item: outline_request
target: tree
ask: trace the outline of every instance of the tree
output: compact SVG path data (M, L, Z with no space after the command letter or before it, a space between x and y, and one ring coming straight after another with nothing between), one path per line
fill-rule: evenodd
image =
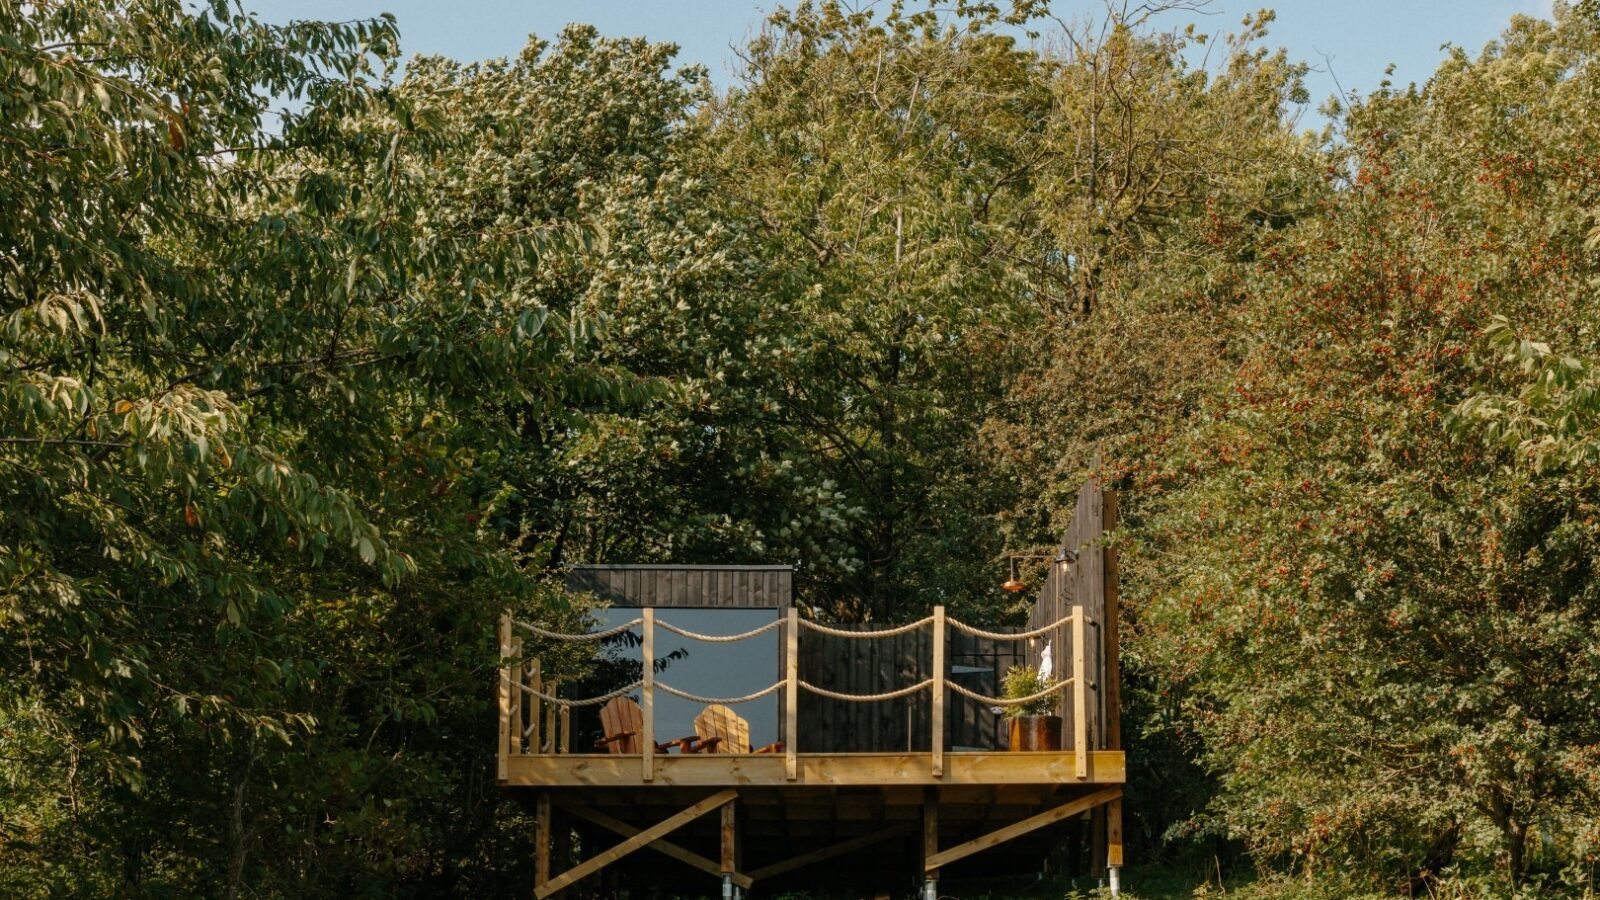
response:
M799 551L805 599L828 616L882 621L915 614L936 601L959 607L993 592L992 556L999 551L986 517L1008 501L1010 487L992 477L977 425L1022 363L1011 334L1039 320L1021 296L1025 279L1003 256L1012 229L1027 216L1033 130L1047 99L1036 58L999 30L1007 17L982 6L950 15L892 7L880 17L828 3L778 13L747 51L742 84L713 109L722 183L735 193L732 208L755 224L774 349L760 412L776 433L784 457L824 505L823 529L809 529L799 517L785 539ZM820 531L831 543L801 539Z
M0 604L8 623L0 639L0 732L7 785L0 884L14 894L338 894L486 877L460 862L513 835L517 819L491 785L480 738L489 719L492 621L511 604L557 619L575 614L494 526L502 459L522 441L504 408L576 415L587 405L637 403L637 378L575 355L595 329L582 309L554 308L522 286L546 256L576 252L585 230L570 217L495 236L429 214L429 187L437 169L469 164L471 134L445 128L449 92L397 89L386 82L397 42L392 21L268 26L222 1L192 11L173 1L128 4L0 4L0 150L9 215L0 226L0 410ZM270 97L304 101L267 127Z
M1544 473L1518 462L1497 435L1450 427L1452 416L1491 408L1469 398L1499 395L1520 377L1495 363L1507 341L1493 317L1540 322L1590 353L1593 259L1581 252L1595 178L1569 160L1591 157L1598 136L1580 110L1593 95L1594 13L1572 8L1552 24L1521 18L1476 60L1458 51L1421 91L1381 91L1348 112L1349 156L1328 175L1338 188L1321 211L1266 243L1246 277L1230 330L1244 345L1225 386L1208 394L1156 475L1164 495L1134 538L1164 586L1151 591L1139 642L1170 690L1182 696L1222 785L1212 814L1264 859L1421 889L1447 867L1497 860L1515 883L1535 872L1552 883L1583 884L1596 837L1597 631L1593 476L1580 456ZM1502 347L1483 352L1486 325Z
M1170 29L1148 4L1133 19L1112 8L1101 18L1061 23L1044 44L1050 102L1036 141L1032 221L1015 236L1010 254L1028 278L1027 296L1037 304L1044 324L1013 336L1031 362L987 412L982 431L1005 475L1019 487L995 521L1010 547L1051 546L1073 513L1078 486L1093 473L1118 488L1124 628L1124 690L1130 758L1129 831L1142 837L1139 854L1191 848L1190 812L1204 806L1217 785L1195 766L1200 740L1141 639L1146 598L1171 584L1167 557L1130 542L1169 497L1173 445L1205 410L1205 398L1225 390L1240 355L1252 342L1248 324L1236 316L1253 262L1277 232L1320 215L1325 159L1319 137L1295 132L1304 66L1263 48L1271 15L1251 17L1237 36L1207 36L1188 26ZM1238 852L1214 829L1217 853L1226 858Z

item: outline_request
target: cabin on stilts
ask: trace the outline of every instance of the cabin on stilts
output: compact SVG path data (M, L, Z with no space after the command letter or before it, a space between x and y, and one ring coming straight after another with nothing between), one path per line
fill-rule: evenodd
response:
M1121 800L1125 769L1119 722L1116 556L1101 538L1116 522L1115 495L1093 479L1080 490L1072 523L1056 553L1044 555L1047 571L1023 628L961 622L936 605L921 620L892 627L827 625L809 620L792 603L792 570L779 566L580 566L568 576L569 589L596 594L610 605L600 626L585 634L561 633L507 614L500 624L498 781L526 793L534 816L532 893L541 900L571 888L586 894L657 885L733 898L758 885L762 893L831 885L888 892L917 883L931 900L940 879L978 871L1028 873L1072 863L1116 887L1122 859ZM1060 750L1010 751L999 682L1010 666L1047 663L1059 680L1049 688L1063 723ZM557 683L543 661L593 652L598 676Z

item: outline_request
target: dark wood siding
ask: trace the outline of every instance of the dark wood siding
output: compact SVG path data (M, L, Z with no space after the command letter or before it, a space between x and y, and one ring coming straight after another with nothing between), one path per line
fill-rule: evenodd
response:
M1066 616L1074 605L1082 604L1093 622L1086 636L1088 676L1091 682L1089 735L1091 747L1106 747L1107 695L1104 685L1107 668L1107 551L1103 540L1106 530L1106 493L1098 479L1090 478L1079 491L1073 516L1059 548L1077 552L1077 562L1070 566L1053 564L1030 612L1027 630L1037 629ZM1049 635L1055 677L1071 676L1072 635L1069 623ZM1069 743L1073 728L1070 693L1061 694L1060 713L1064 720L1064 731ZM1028 641L1027 664L1039 666L1046 640ZM1117 614L1113 606L1109 614Z
M903 698L864 703L835 700L800 691L797 727L800 752L927 752L930 748L931 706L927 690ZM861 695L886 693L929 678L932 656L932 628L925 628L882 639L857 639L834 637L806 629L800 640L799 678L808 683L841 693ZM1022 663L1026 641L1000 641L976 638L951 629L947 647L948 677L985 696L999 696L1001 679L1008 668ZM967 748L997 749L1006 746L1001 717L977 702L950 691L947 696L945 745L948 749ZM850 630L869 630L859 626L833 626ZM983 668L982 672L960 671L956 668Z
M788 566L688 566L596 565L574 567L567 575L565 583L569 591L595 594L615 607L701 608L756 608L787 609L792 602L793 568Z

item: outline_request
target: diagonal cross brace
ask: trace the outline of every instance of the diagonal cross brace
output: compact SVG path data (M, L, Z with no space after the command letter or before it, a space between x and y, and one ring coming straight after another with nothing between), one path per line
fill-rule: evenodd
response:
M642 829L580 804L567 802L557 802L558 806L565 811L626 838L633 837L641 833ZM657 851L697 869L719 877L725 874L717 862L664 839L658 839L648 845L649 849ZM754 882L754 877L735 872L730 874L732 883L744 890L750 889Z
M1122 796L1122 788L1118 786L1100 790L1076 799L978 838L928 856L925 862L925 870L931 872L965 857L1008 841L1037 829L1071 817Z
M562 873L535 889L535 898L542 900L639 849L652 843L705 814L735 800L737 796L737 789L725 789L642 831L617 845Z

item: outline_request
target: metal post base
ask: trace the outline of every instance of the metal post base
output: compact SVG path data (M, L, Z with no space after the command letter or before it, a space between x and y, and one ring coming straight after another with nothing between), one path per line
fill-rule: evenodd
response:
M723 900L735 900L735 889L730 875L724 875L722 881L722 889L721 893Z
M1111 897L1115 898L1120 896L1120 867L1113 866L1108 868L1109 885L1109 889Z
M937 880L928 880L924 883L922 896L924 900L938 900Z

